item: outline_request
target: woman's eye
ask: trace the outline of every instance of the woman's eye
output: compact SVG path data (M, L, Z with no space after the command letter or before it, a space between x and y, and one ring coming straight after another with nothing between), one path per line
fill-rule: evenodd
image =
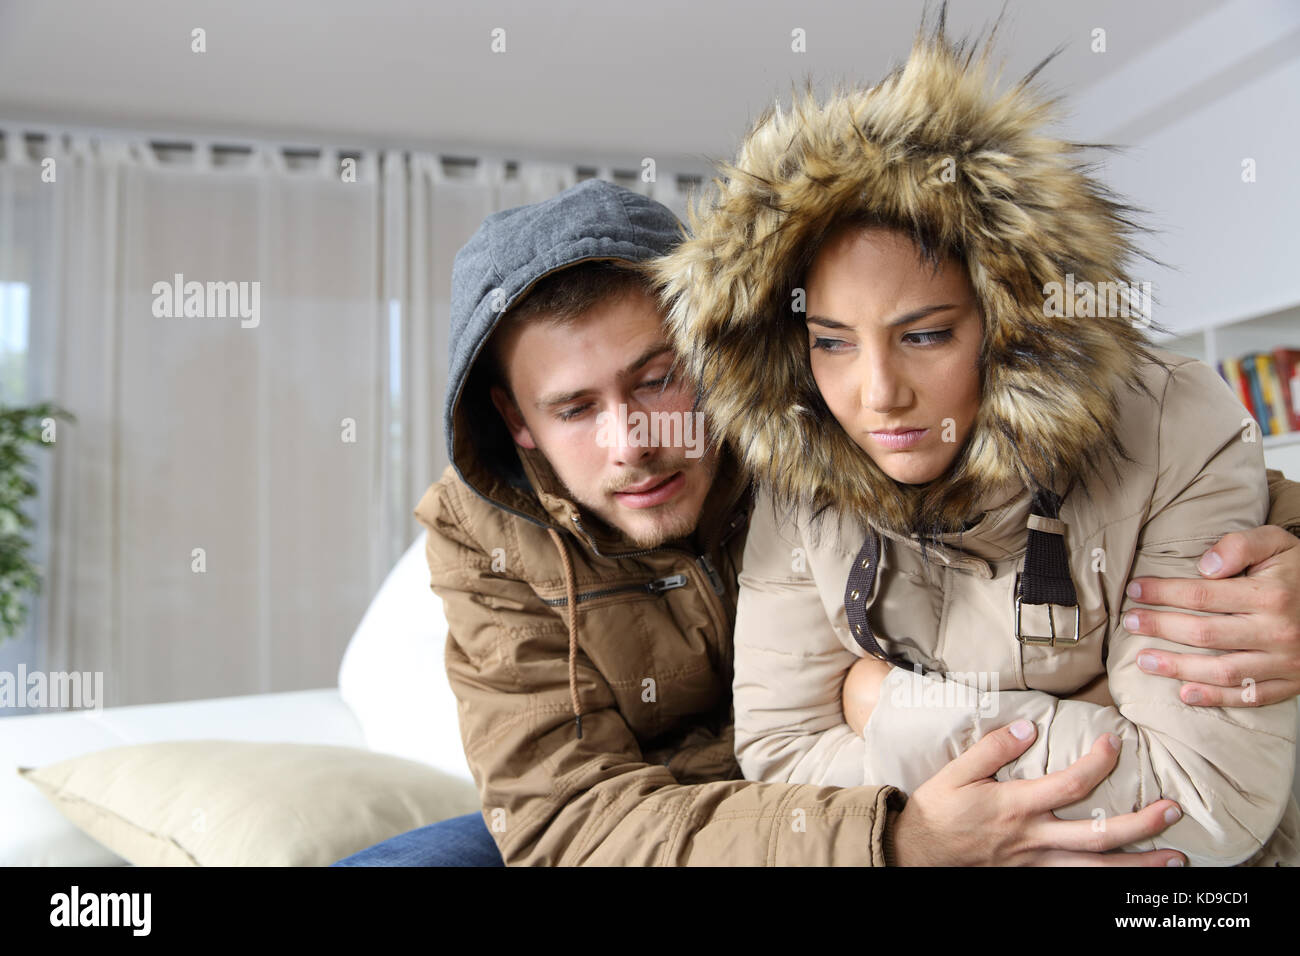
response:
M650 381L643 382L641 387L646 388L652 388L661 389L666 387L673 379L673 374L669 373L661 377Z
M952 338L952 329L938 330L907 333L904 337L906 341L923 346L939 344Z
M811 347L813 350L820 349L830 352L840 351L839 346L847 344L842 340L820 337L814 337Z

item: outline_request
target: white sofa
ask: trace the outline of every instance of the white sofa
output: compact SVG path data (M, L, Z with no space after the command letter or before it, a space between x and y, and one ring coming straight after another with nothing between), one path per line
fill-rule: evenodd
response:
M209 739L334 745L368 749L426 763L458 779L473 783L459 738L456 703L446 678L442 659L446 628L441 603L429 589L423 535L406 552L385 581L349 643L341 663L338 687L193 701L0 718L0 866L31 865L112 866L127 862L86 835L65 817L31 784L16 773L18 766L39 766L111 747L164 741Z

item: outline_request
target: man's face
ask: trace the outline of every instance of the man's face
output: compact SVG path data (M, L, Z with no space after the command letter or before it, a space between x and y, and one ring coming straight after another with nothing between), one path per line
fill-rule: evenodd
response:
M570 323L527 321L503 330L497 350L514 398L496 386L491 394L517 445L542 451L572 499L644 548L693 533L719 464L717 448L706 449L701 419L692 412L694 389L670 371L674 357L664 333L663 320L653 297L635 290L600 303Z

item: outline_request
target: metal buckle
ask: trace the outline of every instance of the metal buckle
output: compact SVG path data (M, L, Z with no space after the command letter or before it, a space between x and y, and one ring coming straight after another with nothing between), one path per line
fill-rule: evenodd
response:
M1015 601L1015 635L1018 641L1025 644L1048 646L1055 646L1059 644L1067 646L1077 645L1079 639L1080 611L1078 604L1073 605L1075 613L1075 623L1074 636L1070 638L1057 638L1052 610L1053 605L1046 605L1048 609L1050 636L1032 635L1025 635L1021 633L1021 596L1017 593Z

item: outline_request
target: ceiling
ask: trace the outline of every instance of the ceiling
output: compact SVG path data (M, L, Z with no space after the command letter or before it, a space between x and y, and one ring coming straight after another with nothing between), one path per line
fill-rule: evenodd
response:
M746 0L624 2L494 0L476 4L408 0L316 0L312 2L135 0L107 3L90 0L0 0L0 120L264 138L291 143L507 151L529 157L601 162L651 157L690 169L727 154L760 110L809 76L821 90L836 82L872 82L906 53L923 8L920 0L861 2ZM1065 49L1041 76L1050 89L1075 94L1141 56L1183 26L1219 6L1222 0L1008 0L1000 41L1011 76L1018 76L1059 45ZM995 20L1003 0L954 0L948 17L952 33L981 28ZM1091 30L1107 30L1107 53L1091 52ZM206 30L206 53L191 52L191 29ZM791 52L792 30L805 30L807 53ZM505 29L505 53L490 51L494 28Z

